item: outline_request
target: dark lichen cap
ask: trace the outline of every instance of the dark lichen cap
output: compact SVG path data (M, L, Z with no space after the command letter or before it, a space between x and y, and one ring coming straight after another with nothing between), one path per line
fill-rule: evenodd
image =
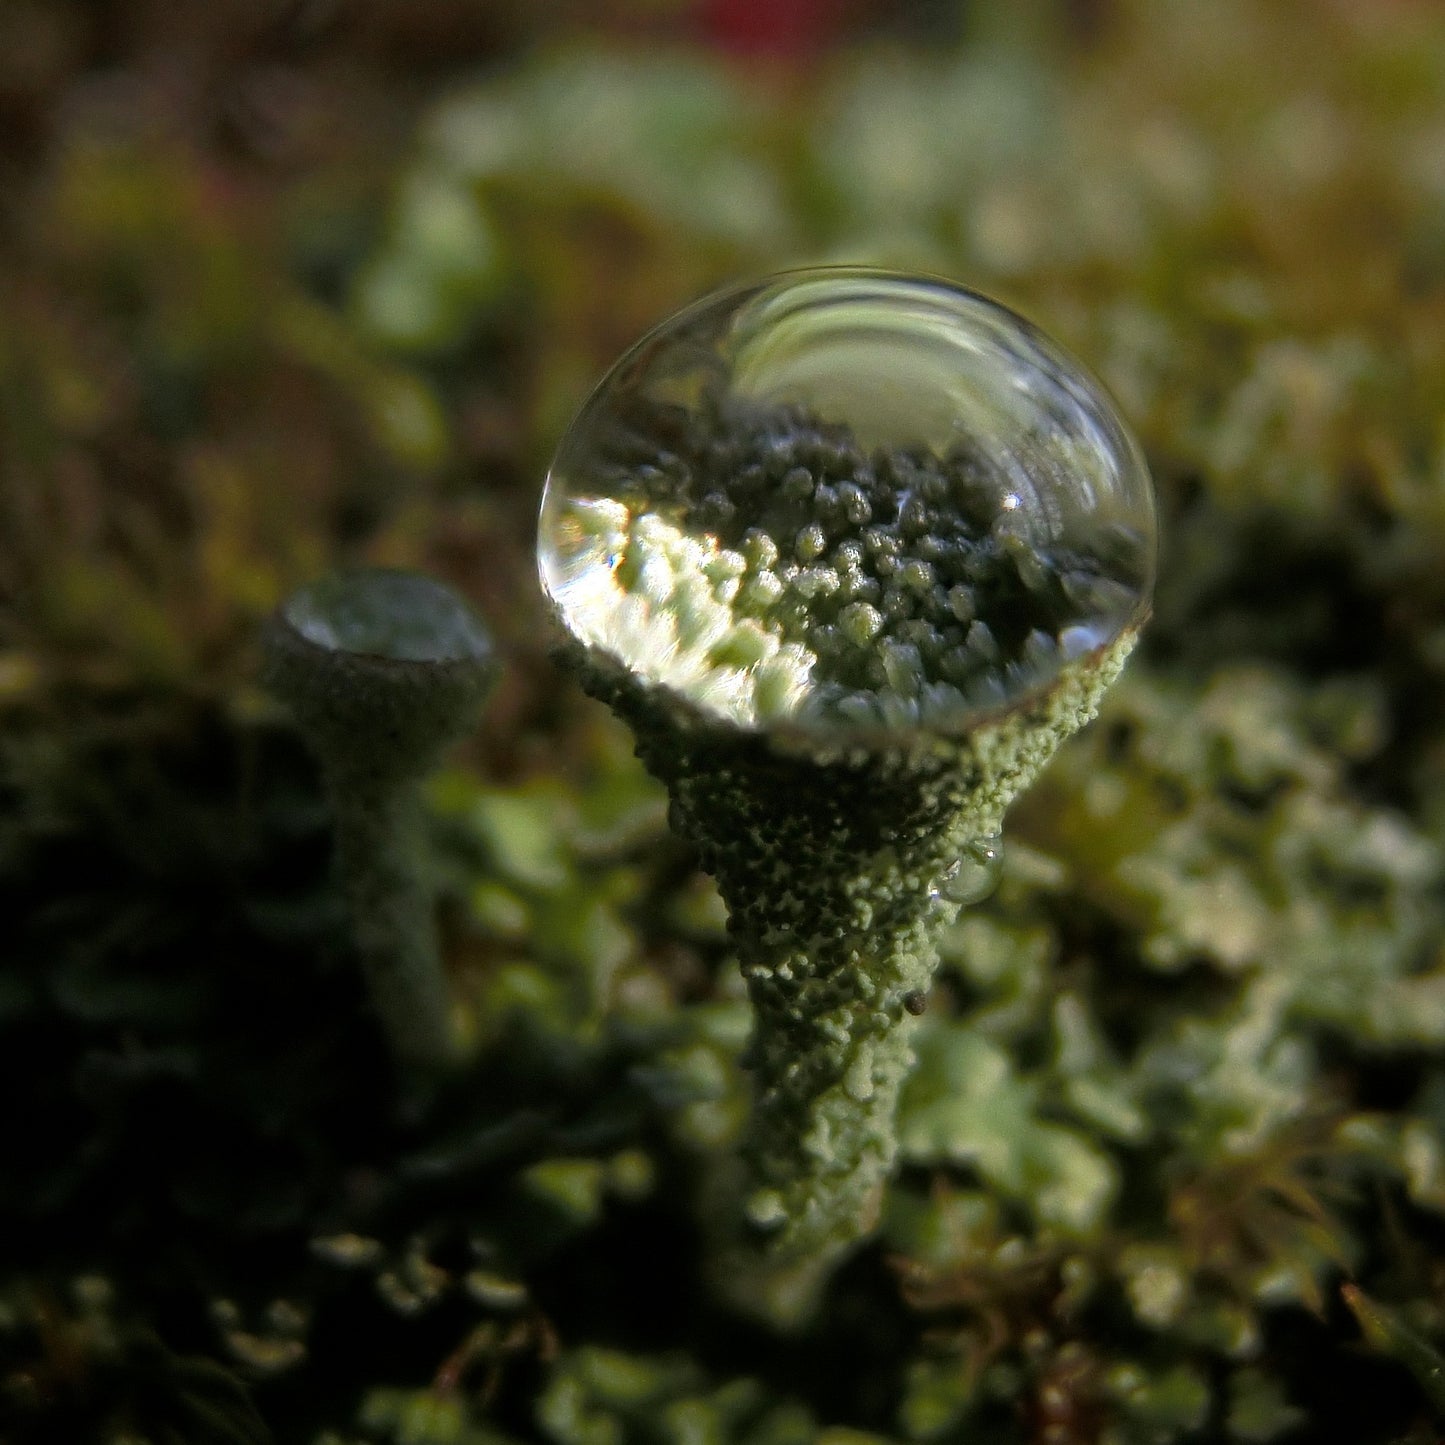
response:
M423 575L391 569L338 570L294 592L275 612L264 635L266 683L285 700L328 767L377 774L418 774L471 729L496 677L497 665L490 634L464 600L444 584Z
M1080 364L1007 308L945 280L854 268L827 268L785 274L720 293L684 310L635 345L603 379L559 447L543 502L539 554L542 583L564 627L596 667L616 670L668 701L680 717L829 746L957 737L1049 694L1058 680L1116 652L1147 616L1155 570L1155 516L1146 465L1107 394Z

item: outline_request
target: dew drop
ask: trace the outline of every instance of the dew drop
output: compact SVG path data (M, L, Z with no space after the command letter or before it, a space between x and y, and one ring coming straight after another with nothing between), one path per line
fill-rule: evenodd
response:
M1003 862L1003 840L1000 833L968 844L962 854L950 864L931 893L932 899L960 906L968 906L980 902L993 892L1001 877Z
M744 1215L753 1227L764 1233L771 1233L781 1228L787 1219L787 1208L782 1195L776 1189L764 1188L754 1192L744 1203Z
M1108 397L1075 361L1006 308L943 280L856 268L825 268L784 274L713 295L675 315L628 352L598 386L563 438L547 480L537 545L541 579L559 622L594 658L691 706L704 719L754 730L785 724L830 745L873 745L879 736L962 735L984 716L1031 702L1087 649L1105 645L1148 613L1155 533L1152 491L1140 453ZM786 648L787 674L762 664Z

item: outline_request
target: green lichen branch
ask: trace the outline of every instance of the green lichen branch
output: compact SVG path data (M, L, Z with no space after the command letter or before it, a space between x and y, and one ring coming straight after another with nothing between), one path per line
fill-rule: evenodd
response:
M642 761L669 787L673 819L719 884L755 1012L755 1033L747 1055L754 1079L754 1109L743 1148L751 1178L745 1211L779 1259L832 1254L872 1229L895 1154L894 1119L900 1087L912 1062L912 1011L933 983L939 933L958 912L946 889L949 872L970 846L998 834L1008 803L1031 782L1061 742L1093 717L1138 635L1132 628L1099 653L1071 663L1042 698L956 739L924 739L888 750L809 751L767 735L700 723L694 714L599 655L574 644L564 656L589 692L607 702L634 729Z
M543 581L570 638L563 656L585 685L633 727L640 757L672 793L672 819L718 882L755 1010L753 1115L743 1147L750 1176L739 1205L782 1278L788 1261L827 1260L874 1226L893 1157L896 1098L912 1060L911 1017L932 984L939 934L960 905L952 874L1000 830L1005 809L1064 739L1092 716L1148 613L1154 518L1143 461L1086 383L1019 329L1001 344L999 315L968 296L880 273L813 277L779 284L781 296L823 287L825 315L849 317L845 343L822 322L807 363L838 389L825 404L763 401L693 372L700 343L685 312L677 357L654 339L613 370L562 443L544 498L540 558ZM903 359L928 380L922 397L890 390L880 410L871 392ZM779 321L781 354L803 344ZM911 331L921 308L932 326Z
M497 673L490 635L462 598L432 578L384 568L332 572L286 598L263 631L264 681L285 701L320 762L335 817L337 873L347 898L357 952L374 1012L400 1065L424 1071L458 1063L462 1052L438 940L422 781L444 752L474 728Z

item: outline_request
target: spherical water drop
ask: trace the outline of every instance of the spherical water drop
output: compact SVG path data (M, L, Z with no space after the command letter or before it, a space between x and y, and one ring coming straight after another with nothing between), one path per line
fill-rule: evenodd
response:
M1008 309L943 280L840 267L795 272L723 292L684 310L637 344L606 376L563 439L547 481L538 546L542 582L563 626L595 662L667 689L703 720L752 730L782 726L832 740L916 731L959 736L985 717L1033 701L1065 671L1141 623L1149 608L1155 541L1152 493L1141 454L1105 393L1078 364ZM709 583L673 597L695 570Z

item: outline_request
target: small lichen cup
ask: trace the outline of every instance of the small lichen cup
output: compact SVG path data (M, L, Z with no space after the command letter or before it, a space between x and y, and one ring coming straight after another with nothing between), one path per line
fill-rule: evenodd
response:
M474 730L498 671L489 633L465 602L447 586L420 574L388 569L358 569L333 572L291 594L278 608L263 633L264 682L288 706L322 766L334 814L337 864L372 1005L397 1059L409 1069L430 1069L457 1061L459 1042L438 944L421 783L447 749Z
M1140 451L1099 383L1026 321L990 300L941 279L842 267L789 273L719 293L674 316L631 349L602 380L562 440L546 484L538 539L541 580L564 634L564 662L635 730L640 757L670 790L673 822L717 879L754 1007L754 1106L743 1150L750 1176L742 1211L777 1259L834 1254L873 1227L894 1155L894 1112L911 1056L910 1035L934 975L938 934L989 872L1005 810L1065 738L1092 717L1149 613L1156 543L1152 490Z

